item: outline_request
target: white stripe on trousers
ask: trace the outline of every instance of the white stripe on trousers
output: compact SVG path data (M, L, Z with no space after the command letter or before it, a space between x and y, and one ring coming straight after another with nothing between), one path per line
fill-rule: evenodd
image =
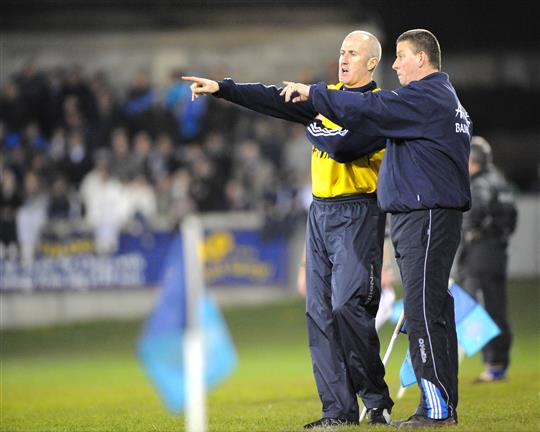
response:
M432 408L433 418L438 419L442 418L442 409L441 402L437 394L436 388L434 384L427 380L421 379L424 381L428 399Z
M426 281L427 261L431 238L432 220L432 211L430 208L429 213L429 217L428 236L425 257L424 263L423 280L423 311L425 323L426 330L430 347L435 377L446 395L447 401L447 405L450 409L448 415L452 416L453 407L451 407L449 397L447 390L442 383L439 378L437 372L436 364L429 329L426 311L426 302L425 298L426 294Z

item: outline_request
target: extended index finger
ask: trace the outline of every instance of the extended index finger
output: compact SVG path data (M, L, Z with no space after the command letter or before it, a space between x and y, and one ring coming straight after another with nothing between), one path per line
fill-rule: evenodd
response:
M196 82L201 83L202 83L206 80L204 78L193 76L182 76L181 79L183 80Z

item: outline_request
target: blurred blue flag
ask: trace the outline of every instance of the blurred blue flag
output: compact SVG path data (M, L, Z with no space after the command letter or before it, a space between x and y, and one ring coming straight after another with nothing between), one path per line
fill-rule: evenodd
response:
M471 356L480 350L492 339L500 334L500 330L496 324L482 306L475 301L475 299L466 292L457 284L453 283L450 290L454 298L455 313L456 321L456 329L458 342L468 356Z
M161 297L157 305L145 324L138 342L138 353L147 373L168 409L178 414L183 410L186 400L185 387L186 381L184 359L184 336L186 325L186 307L183 249L180 234L171 245L163 272ZM205 382L207 388L213 387L229 375L236 366L236 352L225 323L218 307L209 296L205 296L199 306L202 326L204 348Z
M390 319L395 325L399 320L404 307L403 303L403 299L399 299L394 302L392 309L392 314Z
M416 383L417 382L415 374L413 368L409 350L407 350L403 363L400 370L400 383L402 387L407 387Z
M457 339L459 344L468 356L471 356L480 350L492 339L500 334L500 330L493 320L481 305L458 285L454 282L449 289L454 299L454 305ZM400 379L402 387L410 386L416 382L409 351L408 350L400 370Z

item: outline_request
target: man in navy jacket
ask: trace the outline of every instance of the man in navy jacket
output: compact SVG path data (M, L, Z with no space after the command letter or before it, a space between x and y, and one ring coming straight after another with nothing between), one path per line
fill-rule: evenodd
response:
M316 111L342 126L345 131L325 144L335 151L352 146L356 133L387 137L385 154L379 174L378 201L382 210L391 213L392 238L405 292L405 310L411 357L421 393L420 402L415 414L404 422L398 422L399 427L416 427L454 425L457 421L458 386L457 381L458 364L453 299L447 289L450 270L459 242L463 212L469 209L471 200L468 167L472 122L461 104L447 74L441 72L439 43L433 34L426 30L418 29L405 32L397 39L396 58L393 66L402 87L394 91L356 94L328 90L323 82L312 86L288 82L282 93L287 101L311 101ZM318 137L308 136L312 142Z

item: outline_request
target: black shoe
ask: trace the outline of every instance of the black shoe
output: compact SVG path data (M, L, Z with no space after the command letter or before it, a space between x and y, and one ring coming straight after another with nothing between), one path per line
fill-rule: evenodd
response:
M453 417L449 417L445 419L437 420L439 419L433 419L420 415L416 414L405 420L392 422L392 425L401 428L433 428L440 427L457 426L457 421Z
M321 419L311 423L304 425L304 429L325 428L339 426L344 426L357 425L360 423L351 421L341 418L323 417Z
M375 408L368 410L368 424L379 424L390 425L391 423L390 415L387 409Z

